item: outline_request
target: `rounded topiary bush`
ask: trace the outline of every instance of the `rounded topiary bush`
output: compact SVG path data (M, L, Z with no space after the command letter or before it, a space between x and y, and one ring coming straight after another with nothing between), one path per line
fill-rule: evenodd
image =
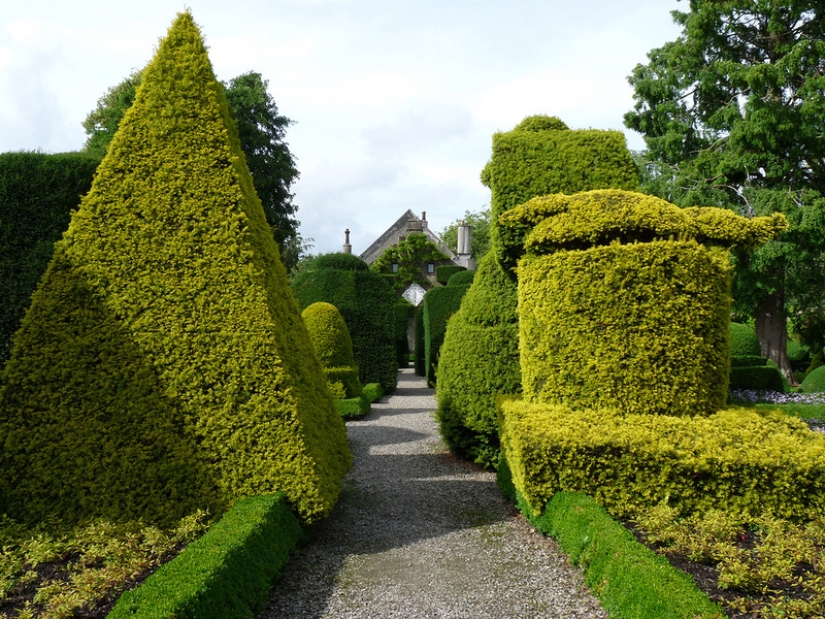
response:
M327 302L316 302L304 309L302 315L319 360L324 368L349 366L354 365L352 341L345 322L341 314L335 306Z
M363 260L348 254L327 254L319 257L307 264L305 269L292 281L291 287L301 308L305 308L315 302L324 301L335 305L343 317L351 336L355 363L359 369L359 378L362 385L378 381L388 393L396 388L398 364L396 345L396 299L391 286L384 277L369 270Z
M317 302L308 306L302 313L309 335L327 378L328 387L332 396L338 399L358 397L362 390L358 377L358 369L354 362L352 342L345 321L336 307L328 302Z
M825 392L825 366L820 366L809 373L804 379L801 384L801 390L806 393Z
M730 353L732 357L757 356L761 356L761 348L754 329L748 325L740 323L730 323L731 348Z

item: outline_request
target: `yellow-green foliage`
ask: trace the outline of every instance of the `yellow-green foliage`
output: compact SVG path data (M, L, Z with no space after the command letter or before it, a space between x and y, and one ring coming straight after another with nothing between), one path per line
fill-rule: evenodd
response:
M450 320L441 351L437 389L441 432L451 449L486 465L494 465L498 456L495 399L499 393L518 393L521 389L518 347L517 287L508 268L516 263L502 263L507 253L498 219L504 212L536 196L559 192L571 193L584 190L615 187L635 190L638 186L638 175L622 134L614 131L572 131L556 117L534 116L527 118L511 132L494 134L492 158L482 173L482 182L492 190L491 250L479 263L475 278L459 310Z
M164 521L192 511L193 504L223 509L240 497L282 490L304 521L316 520L330 511L340 492L340 481L350 462L344 426L327 391L320 387L324 379L252 183L220 83L215 79L201 35L189 12L179 15L144 74L135 102L122 121L90 191L75 214L16 337L0 395L1 489L10 515L36 521L54 512L69 520L96 516Z
M825 437L809 430L805 423L777 411L729 408L708 417L635 414L626 416L614 409L574 409L565 405L536 404L510 399L501 401L499 406L502 451L511 470L515 487L523 494L533 510L540 510L558 490L589 493L613 515L626 517L641 509L665 503L684 513L722 509L754 518L766 512L798 521L825 509Z
M342 367L354 365L352 342L349 332L342 316L335 306L326 302L316 302L304 309L302 315L318 358L324 368Z
M533 199L501 216L500 225L506 229L511 224L522 231L526 256L519 264L520 345L525 398L530 401L565 403L575 406L616 406L624 411L670 414L709 414L726 403L729 374L730 265L727 251L718 245L742 244L750 247L766 240L788 225L783 216L747 219L717 208L682 209L657 198L621 190L599 190L568 196L559 194Z
M707 207L680 208L657 197L619 190L597 190L573 195L555 194L534 198L502 215L499 224L506 230L518 230L524 234L513 234L513 245L524 248L527 253L544 254L567 249L579 249L608 244L614 241L626 243L673 239L692 239L709 246L736 246L751 248L763 244L787 228L787 221L780 212L772 216L748 219L726 209Z
M730 268L725 251L710 251L693 241L658 241L650 243L618 244L524 259L519 266L519 296L521 365L525 398L530 401L564 403L579 407L615 406L625 411L666 414L710 414L725 404L730 370L728 321L730 314Z

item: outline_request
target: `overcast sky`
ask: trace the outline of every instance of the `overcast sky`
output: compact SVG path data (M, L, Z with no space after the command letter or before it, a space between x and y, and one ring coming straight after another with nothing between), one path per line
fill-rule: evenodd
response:
M679 36L669 11L688 7L676 0L284 0L189 0L186 4L163 0L122 1L118 0L0 0L0 152L28 150L62 152L80 149L86 139L81 123L105 91L148 62L177 13L188 6L204 34L217 77L225 81L251 70L262 74L281 113L296 121L286 136L302 177L294 187L302 235L315 239L315 252L341 251L344 228L350 228L354 253L360 253L407 209L426 211L430 228L438 232L468 210L477 211L489 204L489 192L478 179L490 155L492 133L509 130L528 114L557 115L572 128L623 129L631 149L643 149L642 137L623 128L622 117L634 105L627 77L637 63L645 63L647 52Z

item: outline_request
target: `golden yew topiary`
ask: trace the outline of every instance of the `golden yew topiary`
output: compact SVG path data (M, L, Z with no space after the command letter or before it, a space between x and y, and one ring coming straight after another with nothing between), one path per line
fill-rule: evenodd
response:
M302 315L315 351L327 377L328 386L333 397L338 399L358 397L362 390L358 377L358 369L354 361L352 341L344 319L338 309L329 302L315 302L303 310Z
M54 513L68 521L96 517L169 521L200 505L221 511L240 497L283 491L303 521L313 521L329 513L340 492L340 482L350 463L345 428L327 391L318 387L324 380L254 189L221 86L215 77L199 30L188 12L179 14L143 75L143 81L96 175L34 296L30 310L16 336L0 394L0 481L5 508L11 516L35 521Z

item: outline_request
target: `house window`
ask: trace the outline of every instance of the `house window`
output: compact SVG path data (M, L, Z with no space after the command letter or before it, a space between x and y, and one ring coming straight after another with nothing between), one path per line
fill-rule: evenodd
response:
M396 262L392 263L391 268L393 273L397 273L398 271L399 266L398 263L394 263Z
M427 264L427 275L431 275L435 273L435 267L434 263L431 262Z

